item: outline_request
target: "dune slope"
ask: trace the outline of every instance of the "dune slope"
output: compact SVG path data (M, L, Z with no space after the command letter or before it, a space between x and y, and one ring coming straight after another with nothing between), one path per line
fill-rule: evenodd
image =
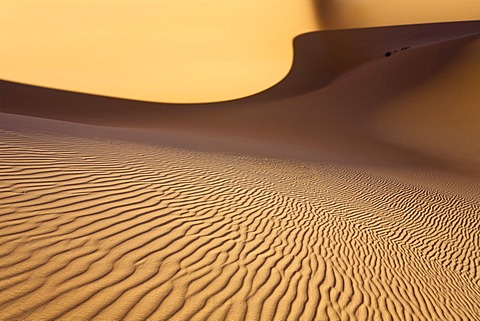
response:
M480 297L479 188L478 181L439 171L378 169L218 155L117 141L35 132L2 130L2 163L0 168L1 218L0 314L3 319L141 319L149 317L153 320L249 320L432 319L445 320L455 318L474 319L478 317Z
M403 97L415 94L422 105L431 109L450 110L462 115L463 125L453 127L446 145L444 150L462 145L464 150L478 150L478 144L474 137L478 130L478 114L475 102L479 100L477 69L479 65L478 44L480 22L460 22L350 30L329 31L307 34L296 39L296 58L288 77L269 90L244 99L220 103L188 105L159 104L89 95L24 85L5 81L0 83L0 111L5 112L107 126L149 128L190 134L208 141L213 136L245 139L250 143L267 143L265 149L273 143L293 146L295 159L306 153L305 158L344 160L346 155L355 162L397 162L398 158L410 162L426 161L429 165L444 164L444 155L435 152L432 156L430 147L425 150L401 142L384 133L397 126L398 115L386 117L376 114L398 110L401 114L401 106L409 105ZM419 122L415 127L420 128L431 137L447 133ZM435 117L446 123L453 112L438 112ZM417 89L429 83L432 90L424 91ZM248 152L248 146L234 149L243 153ZM460 69L460 67L470 71L466 78ZM474 154L469 157L469 162L477 162ZM457 95L463 102L453 105ZM224 145L219 151L229 150L228 143ZM395 53L388 58L383 55L388 51ZM458 95L458 84L465 89ZM470 136L468 147L463 142ZM469 134L459 134L468 128ZM430 123L429 117L424 115L426 122ZM410 139L414 146L418 140ZM435 87L439 81L444 85ZM450 154L447 164L453 159Z
M480 140L479 105L480 21L322 32L303 35L296 40L296 59L289 76L275 87L246 99L216 104L184 105L154 104L67 92L7 82L0 82L0 259L0 319L246 320L480 320Z

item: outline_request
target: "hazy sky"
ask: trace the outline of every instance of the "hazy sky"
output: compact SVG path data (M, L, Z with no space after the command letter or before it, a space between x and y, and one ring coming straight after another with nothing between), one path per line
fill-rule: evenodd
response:
M151 0L42 0L0 0L1 57L0 68L1 78L82 91L149 100L172 101L199 101L220 100L252 94L268 87L281 79L289 71L292 54L292 40L295 35L316 29L315 14L310 0L247 0L237 1L215 0L177 0L173 1Z
M246 0L238 1L216 0L12 0L0 0L0 78L50 87L119 97L166 102L199 102L232 99L255 93L272 86L287 74L292 60L292 39L298 34L323 28L333 28L446 20L480 19L480 0L427 0L381 0Z

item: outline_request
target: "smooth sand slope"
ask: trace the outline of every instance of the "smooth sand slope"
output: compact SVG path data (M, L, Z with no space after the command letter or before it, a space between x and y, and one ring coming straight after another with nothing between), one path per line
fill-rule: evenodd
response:
M479 106L480 22L469 22L321 32L303 35L295 40L296 59L288 78L270 90L242 100L214 104L190 105L154 104L67 92L7 82L0 83L0 289L0 319L63 319L246 320L480 320L480 110ZM384 53L410 47L386 58Z

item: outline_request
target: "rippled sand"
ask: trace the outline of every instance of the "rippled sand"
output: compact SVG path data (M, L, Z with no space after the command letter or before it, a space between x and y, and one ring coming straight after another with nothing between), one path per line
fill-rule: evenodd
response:
M0 184L0 319L11 320L140 320L464 320L480 319L480 116L478 85L480 81L480 22L398 27L314 33L296 39L296 59L289 77L271 90L243 100L195 106L145 103L59 91L0 81ZM347 44L356 55L340 55ZM386 58L384 52L401 48Z
M480 210L479 185L457 177L431 171L382 170L210 154L113 141L21 132L1 131L1 222L0 313L4 319L143 319L149 317L153 320L228 320L425 319L476 318L480 307L480 243Z

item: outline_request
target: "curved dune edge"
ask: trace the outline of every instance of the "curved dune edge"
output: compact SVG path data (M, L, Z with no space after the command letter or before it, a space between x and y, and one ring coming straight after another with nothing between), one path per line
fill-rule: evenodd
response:
M4 79L0 83L15 84L21 84L33 87L55 90L58 94L76 93L90 98L89 102L98 105L93 99L97 97L113 99L117 106L125 102L140 103L153 103L157 106L205 106L244 102L253 103L259 101L289 97L317 89L329 83L334 79L365 63L383 57L386 51L399 49L406 46L420 46L478 33L479 20L471 21L441 22L394 26L386 26L309 32L295 37L293 41L293 59L291 68L287 75L276 84L256 94L232 100L204 103L166 103L155 101L128 99L69 90L56 89L51 87L37 86ZM73 96L68 99L75 99ZM107 100L101 103L106 104Z
M291 148L290 158L369 164L397 164L457 167L462 170L478 172L478 142L474 138L478 128L478 112L475 104L480 98L476 88L478 81L475 72L480 64L477 44L480 31L480 21L315 32L296 39L296 57L292 70L285 80L269 90L247 98L220 103L187 105L151 103L76 93L0 81L0 111L5 112L107 126L158 129L181 135L187 134L207 143L214 137L224 139L216 151L233 150L242 153L250 152L249 144L257 144L260 151L253 154L263 156L262 149L274 149L265 156L278 156ZM416 146L415 131L405 137L408 119L402 129L395 123L400 115L385 117L381 115L395 109L402 113L402 98L415 93L416 101L421 101L422 106L439 106L444 112L438 113L431 107L422 116L426 123L435 118L437 126L427 126L417 123L416 128L424 127L421 135L436 143ZM447 122L452 113L462 114L462 124L453 125L448 133L438 128ZM460 83L471 90L463 91L461 104L454 104L458 89L450 84ZM459 71L448 74L446 70L454 70L456 65L471 71L467 78ZM428 92L415 89L429 82L433 84ZM434 84L439 81L445 84L437 90ZM384 57L386 51L395 52L391 57ZM229 147L229 140L241 141ZM458 153L471 155L458 158ZM395 136L389 128L397 128Z
M253 94L270 86L278 81L288 72L292 59L291 39L299 34L318 29L343 29L439 22L472 20L480 18L480 7L476 0L408 0L400 1L364 0L284 0L280 4L275 0L233 2L220 0L185 0L181 2L140 0L133 2L125 0L108 0L98 1L72 0L68 2L49 0L34 4L29 0L1 0L2 11L0 45L3 49L0 67L4 79L48 87L134 99L171 102L219 101Z
M298 54L290 76L277 88L246 99L222 103L188 106L147 103L60 91L6 82L0 83L0 112L0 137L0 319L120 320L427 320L478 319L480 308L480 157L478 91L480 60L480 22L394 27L307 34L299 39L311 53ZM317 71L336 62L326 78ZM410 46L385 58L384 51ZM331 48L324 57L316 54L319 48Z
M148 0L108 0L98 1L72 0L68 2L53 0L32 3L28 0L1 0L2 14L0 21L0 29L5 30L0 36L0 45L3 49L0 64L3 79L48 87L134 99L174 102L200 102L226 100L253 94L270 86L285 76L289 69L292 57L291 39L299 34L319 29L312 0L284 0L281 4L274 0L255 1L249 0L238 2L215 0L154 1Z

